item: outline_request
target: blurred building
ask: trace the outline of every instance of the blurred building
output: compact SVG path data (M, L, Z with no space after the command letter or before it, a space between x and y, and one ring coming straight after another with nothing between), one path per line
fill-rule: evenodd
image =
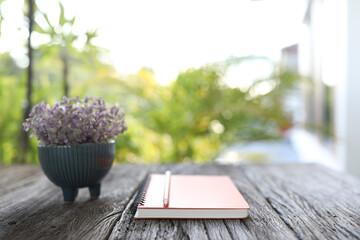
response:
M305 12L301 37L298 44L284 48L282 54L284 62L296 69L303 75L309 77L311 83L303 86L301 98L302 106L298 111L303 121L307 123L306 127L308 136L310 136L324 149L327 163L352 174L360 177L360 60L360 0L308 0L307 8Z

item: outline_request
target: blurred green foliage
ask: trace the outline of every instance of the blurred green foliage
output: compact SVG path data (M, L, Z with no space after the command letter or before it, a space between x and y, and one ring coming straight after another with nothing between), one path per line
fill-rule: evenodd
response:
M244 92L237 88L227 87L223 80L227 69L227 64L217 64L209 65L196 69L190 69L180 74L177 79L168 86L161 86L155 81L154 74L151 70L144 68L140 70L135 74L127 76L120 76L111 66L98 62L94 64L83 62L75 67L70 75L70 96L103 96L107 102L112 103L118 102L126 111L126 119L129 129L125 135L117 137L117 161L157 163L161 162L184 161L192 161L201 162L213 159L222 145L236 141L248 141L260 139L271 139L281 137L281 130L289 124L291 120L284 109L283 102L287 91L297 79L291 74L277 70L269 79L255 82ZM18 68L8 54L3 54L0 59L1 68L0 95L1 112L0 125L0 158L2 163L9 164L13 162L17 155L17 135L21 128L21 120L23 100L25 95L25 86L23 70ZM38 50L36 65L34 89L34 102L37 103L44 99L48 102L54 102L62 97L61 70L61 62L56 58L42 58L41 49ZM273 90L266 94L253 95L249 94L265 82L274 83ZM28 163L37 162L36 151L36 142L33 138L31 151L28 156Z
M201 162L210 161L216 157L221 146L237 141L248 141L262 139L274 139L282 137L282 131L291 125L291 119L284 106L284 102L289 90L300 77L277 66L268 78L255 81L245 90L229 87L224 80L229 67L237 65L254 58L230 58L226 61L205 65L199 68L193 68L179 74L176 80L166 87L158 84L151 69L143 68L131 75L121 75L110 65L98 59L106 59L107 54L105 50L91 44L91 39L97 36L95 31L87 33L87 42L83 49L73 47L73 41L78 37L71 33L55 32L65 24L72 25L76 19L64 19L64 9L60 4L61 12L58 26L54 27L48 20L46 14L42 13L49 25L47 29L43 29L38 26L34 29L37 33L51 35L51 41L35 49L34 63L33 102L37 103L44 99L51 104L63 97L64 51L72 66L68 74L69 96L74 97L78 95L85 96L103 97L107 102L112 104L116 102L125 109L128 128L126 134L118 137L116 144L116 162L149 163L190 161ZM8 53L2 53L0 59L0 164L11 164L15 162L19 153L17 148L19 131L22 131L22 116L25 103L26 86L25 81L27 71L18 67ZM26 163L37 163L37 140L32 138L30 151L26 154Z
M118 162L149 163L189 161L204 162L214 158L223 144L239 141L245 141L280 138L282 128L287 127L291 120L284 109L283 102L287 91L296 80L294 74L275 69L274 73L269 79L256 81L244 92L237 88L227 87L223 80L227 69L230 64L224 63L217 63L196 69L190 69L180 74L177 79L168 86L161 86L155 81L154 74L150 69L143 68L135 74L127 76L121 76L110 66L100 62L90 63L84 61L71 71L70 96L103 96L107 102L112 103L118 102L125 110L127 114L126 119L129 129L126 134L118 137L116 158ZM22 103L25 93L24 75L12 60L8 54L3 54L0 64L8 66L0 68L8 71L1 71L0 94L1 111L0 128L1 163L10 164L17 158L17 141L16 137L21 128ZM34 102L36 103L44 99L48 102L56 101L62 97L61 72L61 62L56 58L40 58L36 62L34 94ZM274 85L272 91L263 95L253 95L249 94L265 82L270 82ZM32 138L32 146L27 162L36 164L36 141ZM39 48L37 57L42 56Z

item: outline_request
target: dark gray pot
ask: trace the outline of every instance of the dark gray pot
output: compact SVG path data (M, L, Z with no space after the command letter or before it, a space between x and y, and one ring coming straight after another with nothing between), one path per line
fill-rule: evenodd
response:
M110 170L113 163L115 152L115 142L111 142L109 143L99 143L81 144L74 146L39 146L38 149L40 164L45 174L51 182L62 188L65 203L72 203L77 196L78 188L89 187L91 198L96 199L100 194L100 182Z

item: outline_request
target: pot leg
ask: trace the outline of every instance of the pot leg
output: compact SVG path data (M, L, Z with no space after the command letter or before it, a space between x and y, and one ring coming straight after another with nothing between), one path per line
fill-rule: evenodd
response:
M99 183L95 185L89 187L90 195L92 200L98 199L98 198L100 194L101 184Z
M65 204L72 204L77 196L78 193L78 189L76 188L66 187L62 187L63 195Z

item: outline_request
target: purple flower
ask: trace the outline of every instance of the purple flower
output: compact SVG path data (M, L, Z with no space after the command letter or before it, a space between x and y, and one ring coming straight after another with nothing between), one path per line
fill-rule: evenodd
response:
M76 98L70 98L64 97L61 101L55 102L53 107L43 101L33 107L28 119L22 124L25 131L33 130L32 131L39 141L39 145L43 146L52 145L73 145L85 143L94 143L107 142L114 139L119 133L123 134L127 129L125 122L125 115L122 109L116 104L107 109L103 98L94 98L86 97L81 100L79 96Z

